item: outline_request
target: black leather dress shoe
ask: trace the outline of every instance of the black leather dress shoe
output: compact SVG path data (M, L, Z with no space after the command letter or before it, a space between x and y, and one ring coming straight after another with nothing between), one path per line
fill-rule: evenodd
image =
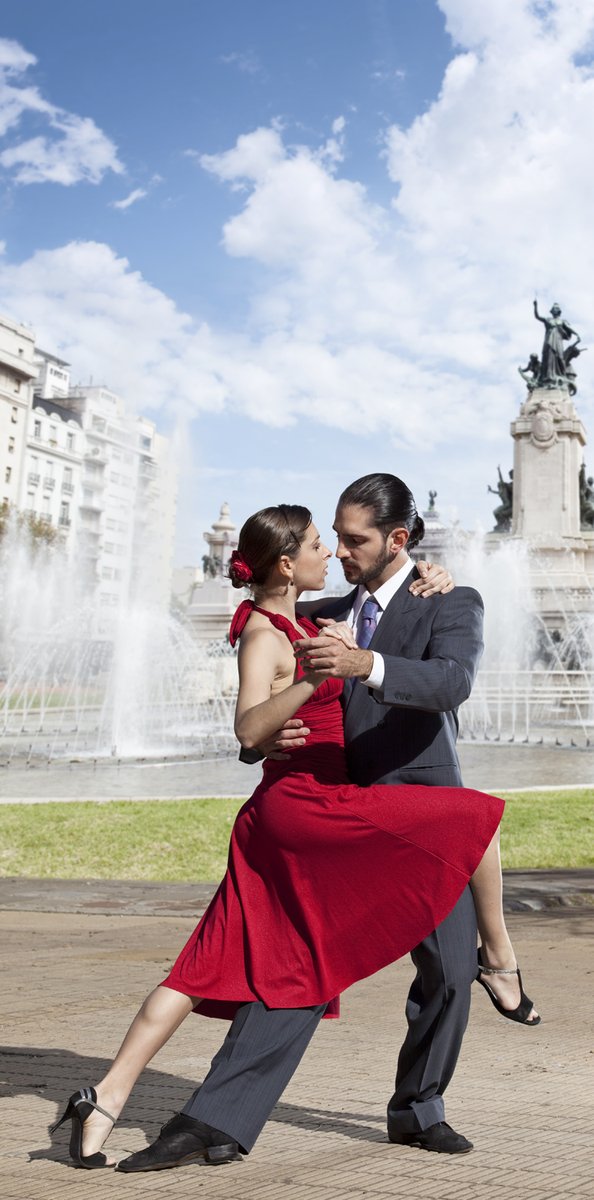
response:
M426 1129L413 1132L404 1132L394 1129L388 1121L388 1136L391 1143L417 1147L433 1152L453 1154L466 1153L473 1149L473 1144L462 1135L453 1130L446 1122L435 1123Z
M143 1150L135 1153L119 1162L115 1168L119 1171L129 1173L167 1169L181 1166L202 1160L211 1165L216 1165L241 1160L238 1144L225 1133L215 1129L209 1125L180 1113L176 1115L164 1125L156 1141Z

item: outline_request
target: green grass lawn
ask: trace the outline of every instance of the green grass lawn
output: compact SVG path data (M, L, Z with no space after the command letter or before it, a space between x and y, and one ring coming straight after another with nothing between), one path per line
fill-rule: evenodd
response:
M0 806L0 875L48 878L90 878L165 881L218 881L225 867L228 840L232 822L241 802L229 799L198 799L194 800L96 803L92 802ZM571 791L508 794L502 832L503 867L594 867L594 788Z

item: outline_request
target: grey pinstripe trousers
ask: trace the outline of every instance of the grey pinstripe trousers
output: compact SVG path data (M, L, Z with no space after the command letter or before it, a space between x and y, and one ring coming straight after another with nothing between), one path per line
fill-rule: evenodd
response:
M471 984L476 974L476 920L471 891L467 888L456 906L439 928L411 953L418 972L409 993L406 1009L408 1031L399 1055L394 1092L388 1106L391 1127L407 1132L425 1128L444 1119L443 1093L454 1072L469 1014ZM303 1009L268 1009L261 1003L249 1003L240 1007L227 1036L213 1060L208 1074L182 1111L229 1134L247 1153L251 1150L268 1117L298 1065L323 1014L326 1005Z

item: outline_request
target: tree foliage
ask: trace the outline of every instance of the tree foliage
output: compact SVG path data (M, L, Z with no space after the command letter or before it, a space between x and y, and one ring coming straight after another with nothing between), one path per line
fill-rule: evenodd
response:
M25 533L29 538L33 546L40 544L53 545L61 541L60 531L45 518L35 513L18 510L14 505L4 502L0 507L0 541L6 534L10 526L14 524L18 532Z

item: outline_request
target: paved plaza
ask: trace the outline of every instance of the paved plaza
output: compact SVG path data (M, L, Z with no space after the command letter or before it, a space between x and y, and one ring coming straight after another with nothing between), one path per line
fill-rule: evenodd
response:
M508 890L516 902L547 890L556 907L511 914L509 921L527 984L544 1017L538 1029L524 1029L500 1018L477 986L461 1062L447 1097L450 1122L475 1142L474 1153L456 1158L388 1144L385 1131L385 1103L391 1091L396 1052L404 1027L402 1013L412 967L406 959L352 988L344 998L342 1020L323 1022L307 1054L252 1154L239 1164L216 1168L197 1166L154 1174L126 1176L109 1171L84 1173L69 1166L65 1127L50 1140L46 1129L72 1090L99 1078L143 995L164 976L177 950L193 926L190 885L99 885L1 881L4 1057L1 1098L2 1200L107 1200L112 1197L203 1197L215 1200L338 1200L344 1197L462 1200L512 1194L520 1200L580 1200L594 1196L594 1163L592 1159L594 907L587 908L594 884L591 871L572 879L553 874L550 883L514 873ZM108 1145L114 1157L123 1157L150 1141L204 1074L227 1026L220 1022L191 1016L144 1074ZM203 908L210 889L196 889L196 905Z

